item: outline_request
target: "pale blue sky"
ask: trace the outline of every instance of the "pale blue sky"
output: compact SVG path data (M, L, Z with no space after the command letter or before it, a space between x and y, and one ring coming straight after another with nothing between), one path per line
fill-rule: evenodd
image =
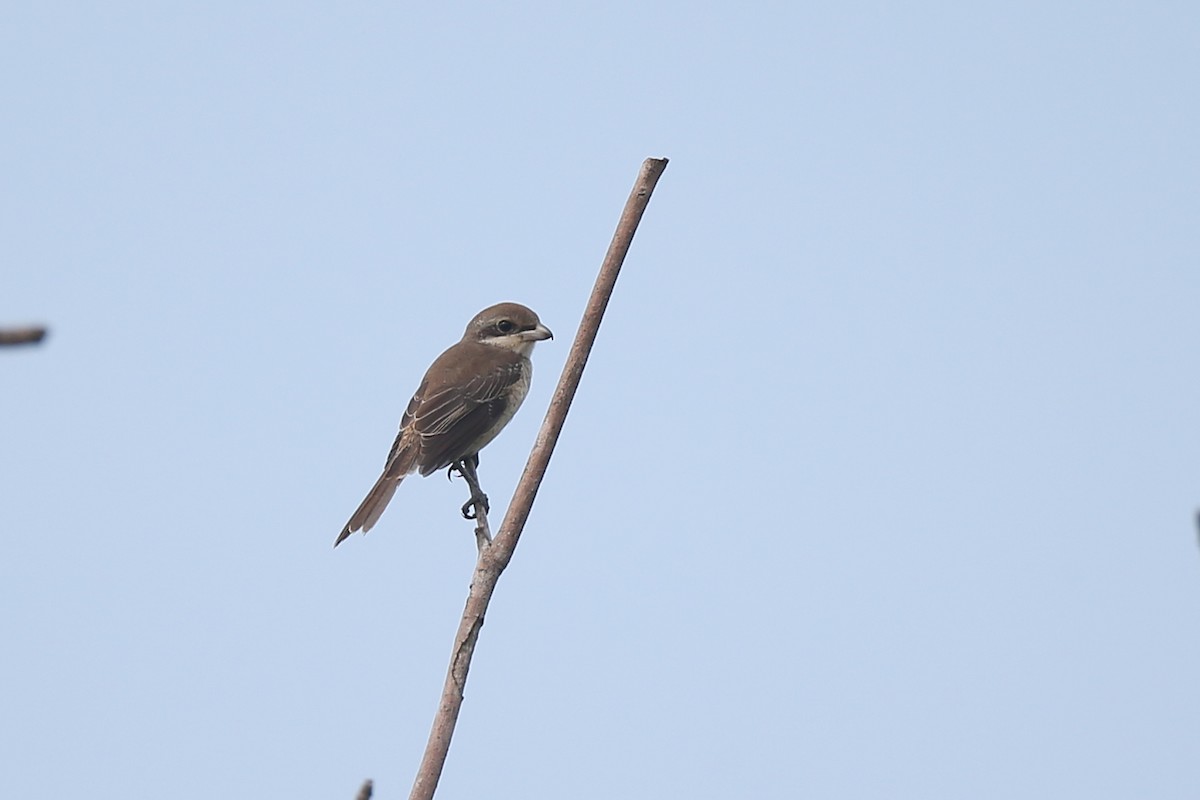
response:
M349 798L368 775L384 800L406 797L425 741L475 557L471 527L456 516L465 488L440 476L405 483L377 529L332 551L331 542L380 470L404 406L426 366L482 307L504 299L528 303L559 336L537 351L535 384L523 412L483 457L481 478L501 513L534 437L622 203L645 156L672 159L640 230L528 528L487 619L439 798L1188 798L1200 794L1200 559L1192 517L1200 501L1200 8L1193 3L507 5L49 2L7 8L0 23L0 324L44 320L53 330L44 347L1 353L0 796L227 798Z

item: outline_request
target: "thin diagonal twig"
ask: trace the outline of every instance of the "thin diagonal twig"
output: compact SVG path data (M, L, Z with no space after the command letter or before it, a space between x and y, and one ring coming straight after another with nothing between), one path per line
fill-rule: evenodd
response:
M500 575L511 559L535 498L580 380L621 267L656 184L667 165L667 159L647 159L642 166L602 265L558 385L506 515L491 545L481 548L465 609L456 635L444 688L425 751L409 800L431 800L441 775L463 698L463 693L475 645L493 592Z

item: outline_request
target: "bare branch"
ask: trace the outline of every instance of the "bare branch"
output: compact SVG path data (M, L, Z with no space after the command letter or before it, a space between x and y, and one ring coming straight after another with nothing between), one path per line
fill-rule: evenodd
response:
M0 329L0 346L40 343L46 335L47 329L43 326L27 326L18 328Z
M373 793L373 782L369 779L365 780L356 796L356 800L370 800Z
M589 300L561 377L527 463L495 540L480 552L465 609L456 635L444 688L425 751L409 800L432 800L440 778L462 702L464 689L474 648L494 589L501 573L510 561L530 511L580 380L621 267L656 184L667 165L667 159L646 159L626 204Z

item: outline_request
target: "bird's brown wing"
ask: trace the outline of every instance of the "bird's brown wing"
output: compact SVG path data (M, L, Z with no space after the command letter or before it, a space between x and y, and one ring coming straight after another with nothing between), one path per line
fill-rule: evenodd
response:
M410 400L402 417L399 431L385 463L383 477L401 479L412 471L419 454L411 427L411 423L425 396L427 382L423 381L421 385Z
M504 417L507 407L509 390L524 377L524 364L515 360L509 363L498 364L486 373L475 376L460 385L442 387L423 397L411 416L411 428L419 436L420 450L416 465L422 475L428 475L474 452L478 441Z

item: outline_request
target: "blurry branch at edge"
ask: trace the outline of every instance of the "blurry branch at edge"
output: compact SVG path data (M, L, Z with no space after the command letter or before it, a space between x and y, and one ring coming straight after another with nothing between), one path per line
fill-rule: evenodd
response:
M366 779L363 783L359 791L356 796L356 800L370 800L373 792L373 783L370 779Z
M17 328L0 328L0 346L40 343L45 337L48 330L43 326L28 326Z
M431 800L439 782L463 699L464 688L475 646L492 595L500 575L511 560L582 375L619 272L656 184L667 165L667 159L647 159L643 163L602 265L565 365L534 446L495 539L489 544L480 543L480 550L466 605L454 642L446 680L425 751L410 796L410 800Z

